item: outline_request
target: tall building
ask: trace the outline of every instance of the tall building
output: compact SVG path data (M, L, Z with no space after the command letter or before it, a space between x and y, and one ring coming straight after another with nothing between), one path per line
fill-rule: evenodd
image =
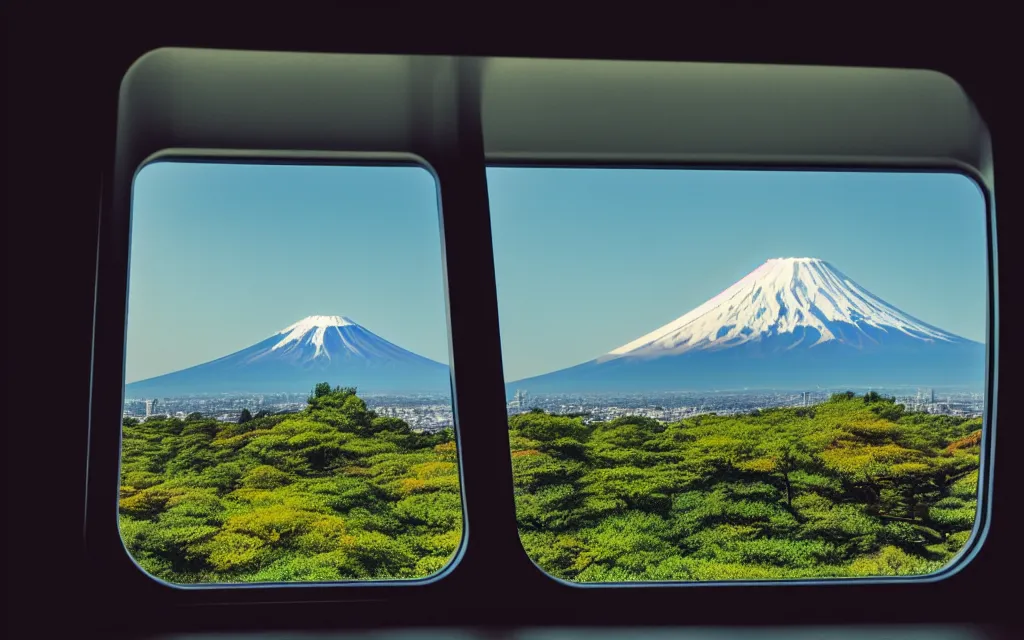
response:
M930 389L930 402L931 404L935 404L936 400L935 399L935 394L934 389Z
M151 417L153 414L155 406L157 401L154 399L148 399L144 401L145 405L145 417Z
M516 390L512 401L510 404L510 408L515 408L522 412L529 409L528 405L529 401L527 392L523 390Z

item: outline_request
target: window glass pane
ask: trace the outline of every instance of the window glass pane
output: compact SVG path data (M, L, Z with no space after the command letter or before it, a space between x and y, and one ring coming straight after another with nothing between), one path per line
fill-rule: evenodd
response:
M528 554L550 575L577 582L764 580L928 575L949 564L971 536L976 514L986 369L987 277L986 205L981 190L968 177L947 173L747 171L730 170L495 167L488 171L510 434L520 535Z
M134 183L121 465L120 530L127 551L144 570L167 582L183 584L414 579L430 576L446 566L462 540L462 508L453 425L436 186L426 169L408 166L328 166L159 161L142 168Z

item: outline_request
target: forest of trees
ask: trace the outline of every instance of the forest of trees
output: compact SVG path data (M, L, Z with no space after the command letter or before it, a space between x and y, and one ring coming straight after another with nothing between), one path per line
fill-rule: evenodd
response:
M538 411L510 417L509 428L520 536L528 555L552 575L578 582L811 578L929 574L947 564L969 538L976 512L981 420L908 413L889 397L847 393L813 407L764 410L736 416L704 415L669 424L637 416L587 424L582 416L557 416ZM374 415L351 388L332 388L324 382L315 389L304 412L284 415L247 415L234 424L199 416L124 422L120 516L124 544L139 564L153 575L174 583L317 581L423 578L446 566L461 541L462 515L453 432L416 434L401 420Z
M462 512L454 439L451 429L437 434L414 433L402 420L374 415L352 389L318 385L302 413L262 416L226 424L194 414L185 419L126 420L123 429L120 528L125 545L140 566L156 576L173 583L323 581L425 577L443 568L461 542Z

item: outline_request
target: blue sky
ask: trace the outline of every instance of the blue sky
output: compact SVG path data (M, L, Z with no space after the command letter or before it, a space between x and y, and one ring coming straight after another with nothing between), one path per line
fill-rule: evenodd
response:
M436 187L433 177L420 167L348 167L182 163L160 162L141 169L134 184L126 364L126 382L134 381L211 360L254 344L308 315L344 315L402 347L447 363L447 338Z
M714 171L708 170L492 168L488 173L505 372L509 381L587 361L673 320L722 290L771 257L816 257L825 259L876 295L922 320L979 342L985 335L985 203L975 183L957 174ZM447 340L435 185L429 172L413 167L347 167L161 163L143 168L135 182L126 374L128 382L200 363L251 345L307 315L345 315L404 348L446 363Z

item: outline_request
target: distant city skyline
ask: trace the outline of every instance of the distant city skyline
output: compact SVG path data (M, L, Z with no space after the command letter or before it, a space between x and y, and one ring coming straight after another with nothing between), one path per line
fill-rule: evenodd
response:
M771 257L822 257L888 303L945 330L982 343L985 339L985 203L977 186L963 176L948 174L490 168L488 172L505 375L509 381L577 364L612 350L695 308ZM419 168L160 163L147 166L138 175L134 190L126 381L131 382L206 362L250 346L308 315L343 315L405 349L447 364L447 336L436 193L432 175Z

